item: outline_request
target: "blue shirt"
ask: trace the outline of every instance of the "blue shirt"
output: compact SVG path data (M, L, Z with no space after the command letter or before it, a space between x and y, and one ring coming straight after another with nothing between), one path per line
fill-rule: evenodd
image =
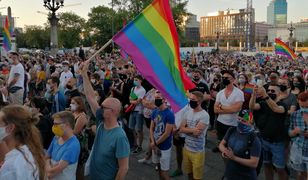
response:
M155 126L154 133L153 133L155 141L156 141L162 136L166 129L166 125L168 124L173 125L175 124L175 117L173 112L168 108L167 108L163 110L162 111L158 109L153 110L151 117L152 122L153 121ZM171 148L172 134L171 132L167 139L163 142L157 145L160 150L167 150Z
M64 111L66 106L66 99L63 93L64 92L59 91L53 96L52 97L52 105L51 114L58 113L56 112Z
M115 179L117 173L119 168L118 159L129 157L130 152L130 148L128 140L126 135L124 131L121 127L117 127L112 129L105 129L103 123L99 123L103 121L102 116L96 118L96 123L100 125L97 126L97 133L95 138L93 147L92 152L90 164L90 179L94 179L111 180ZM100 108L96 113L101 112Z
M61 160L67 161L70 164L74 164L78 162L78 160L80 152L80 144L76 136L75 135L73 136L62 144L63 145L58 144L58 138L56 135L53 139L49 147L47 152L51 159L57 162L58 162Z

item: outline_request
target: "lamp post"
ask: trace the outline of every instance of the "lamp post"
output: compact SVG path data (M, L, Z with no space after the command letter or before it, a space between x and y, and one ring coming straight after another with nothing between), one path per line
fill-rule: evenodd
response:
M293 43L293 32L295 29L293 26L292 21L291 23L291 27L288 28L289 32L290 30L289 37L289 46L292 51L293 49L293 45L292 47Z
M216 49L217 47L216 51L219 52L219 40L221 32L218 30L216 32L215 30L216 38L216 42L217 46Z
M45 8L51 11L51 17L48 18L49 21L51 26L50 43L51 53L52 55L56 55L58 51L58 41L57 30L58 20L59 20L56 16L56 11L60 8L64 6L64 0L43 0Z

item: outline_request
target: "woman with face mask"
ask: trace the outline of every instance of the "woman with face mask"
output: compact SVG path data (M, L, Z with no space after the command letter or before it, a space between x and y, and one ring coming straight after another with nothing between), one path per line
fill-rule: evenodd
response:
M72 98L70 106L71 111L72 111L75 118L75 122L74 133L77 137L80 143L80 153L77 170L77 177L83 177L83 172L84 172L83 168L86 161L89 155L88 140L88 136L86 132L86 128L89 121L85 113L86 110L84 105L83 100L80 96L77 96Z
M35 127L35 123L39 120L37 116L32 113L26 108L22 106L17 105L13 105L2 108L0 112L0 141L5 144L7 151L5 156L5 160L2 165L0 171L0 179L4 179L9 180L13 179L34 180L46 180L45 171L45 161L44 157L42 144L40 138L39 130Z
M252 112L248 110L243 110L239 113L238 122L238 126L229 129L220 144L219 148L222 153L223 158L227 159L224 177L229 180L245 179L246 180L256 180L257 178L256 168L258 165L259 159L261 152L261 143L259 139L254 132Z
M245 100L243 104L242 109L249 109L249 103L251 96L252 91L253 89L253 85L251 84L249 84L248 78L246 74L242 73L238 76L238 88L242 90L244 94L244 98Z
M80 150L80 144L77 138L74 134L73 128L75 123L75 117L71 112L67 111L63 111L57 113L52 116L53 120L53 125L52 130L55 136L50 145L47 152L47 159L46 166L47 174L48 178L56 180L61 179L76 179L76 172Z

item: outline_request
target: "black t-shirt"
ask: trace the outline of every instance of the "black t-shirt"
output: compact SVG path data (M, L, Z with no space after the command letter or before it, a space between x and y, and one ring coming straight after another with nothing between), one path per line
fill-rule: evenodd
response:
M202 82L198 82L200 83L193 82L196 86L197 87L189 91L191 92L198 91L199 91L203 93L203 94L205 93L210 94L209 88L208 88L207 84L206 84ZM207 101L203 101L201 105L202 109L207 110L207 109L208 102Z
M284 124L285 122L285 116L287 115L286 111L287 113L286 107L284 103L280 101L276 103L278 106L282 106L286 109L284 113L276 113L272 111L266 102L262 100L262 101L259 102L260 106L260 110L254 111L254 119L257 127L260 131L261 137L266 140L269 141L278 142L282 142L285 138L287 134L286 133Z
M42 139L43 148L46 149L48 149L51 142L54 136L53 132L52 131L53 122L51 116L47 115L41 115L38 124L36 124L36 127L39 129Z

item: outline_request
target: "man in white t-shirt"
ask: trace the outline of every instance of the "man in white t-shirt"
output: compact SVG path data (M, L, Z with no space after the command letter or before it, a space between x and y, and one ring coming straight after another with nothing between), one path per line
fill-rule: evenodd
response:
M135 138L135 143L133 143L137 146L133 153L138 153L142 151L143 133L143 109L142 100L144 97L146 92L144 88L141 86L142 78L140 75L137 75L134 79L134 86L131 91L130 96L130 103L136 105L134 109L131 113L129 119L129 128L134 132ZM137 135L137 136L135 135L136 133Z
M63 67L63 71L60 76L60 88L65 88L65 87L67 83L70 78L73 78L73 74L72 73L69 69L69 63L66 61L65 61L62 63Z
M18 53L14 52L10 52L9 55L9 57L12 61L12 63L9 75L8 82L8 88L9 94L10 104L16 104L23 105L24 89L24 83L25 73L23 65L19 62L19 57Z
M235 80L235 76L233 72L229 70L225 70L221 72L223 76L222 82L225 87L225 88L218 92L217 96L216 97L216 101L214 107L214 112L218 114L216 127L217 129L217 136L219 141L220 141L224 138L225 134L230 127L236 127L237 125L237 115L240 110L241 110L243 102L244 102L244 95L242 91L233 85L233 83ZM216 148L212 150L215 152L218 152L217 148Z

